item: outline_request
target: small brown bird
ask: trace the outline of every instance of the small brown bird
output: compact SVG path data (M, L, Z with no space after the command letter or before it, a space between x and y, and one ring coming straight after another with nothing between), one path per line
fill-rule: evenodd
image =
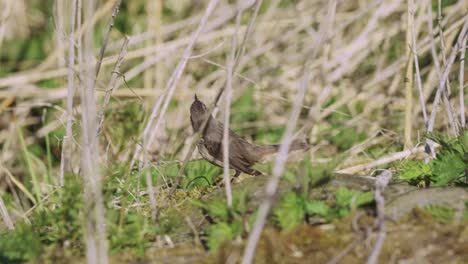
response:
M211 115L208 117L208 111L206 105L198 99L196 94L190 110L190 116L192 127L196 133L203 124L204 120L209 117L208 123L197 145L199 151L203 158L216 166L223 167L223 149L222 145L224 124L214 119ZM276 144L272 145L261 145L249 143L231 130L229 130L229 162L230 168L235 170L234 178L238 176L241 172L251 175L257 176L262 174L261 172L252 168L251 167L267 155L278 152L280 145ZM306 142L294 140L290 147L290 151L305 149L309 146Z

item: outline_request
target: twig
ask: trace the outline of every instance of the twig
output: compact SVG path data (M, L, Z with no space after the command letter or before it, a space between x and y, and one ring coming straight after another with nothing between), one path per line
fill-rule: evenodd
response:
M53 5L54 23L56 34L55 33L56 48L58 52L59 50L59 56L57 56L57 64L60 68L65 66L64 60L65 56L65 52L64 43L63 44L62 40L64 37L64 1L59 0L55 0ZM74 20L70 22L74 23Z
M2 217L3 221L6 225L9 230L14 230L15 228L14 224L13 223L3 200L2 195L0 195L0 214Z
M8 24L8 20L11 16L11 13L14 0L10 1L3 1L4 4L2 8L3 8L3 11L0 17L0 49L2 46L3 42Z
M374 195L376 203L377 219L377 239L373 249L367 261L367 264L374 264L378 263L378 257L380 253L386 236L385 227L385 201L383 196L383 192L385 188L388 184L392 176L392 172L390 170L386 170L378 176L377 176L375 184L376 186L375 194Z
M147 191L149 196L151 212L151 218L153 222L153 224L156 224L157 218L157 214L158 210L157 207L155 194L153 186L151 173L150 168L148 161L148 155L147 151L144 151L143 156L144 154L144 160L145 176L147 187Z
M235 56L237 43L236 32L232 37L231 50L228 56L227 63L226 91L225 98L224 126L223 131L223 167L225 187L227 205L229 209L232 207L232 197L230 173L229 162L229 135L230 113L230 108L232 93L233 72L235 60ZM239 12L236 18L236 28L237 30L240 23L241 13Z
M87 217L85 219L85 228L86 256L88 263L93 263L108 264L105 210L101 187L101 177L98 166L98 148L97 131L96 129L97 123L95 93L94 88L96 76L94 67L93 48L93 27L89 27L84 33L83 46L82 46L84 62L81 66L80 77L82 81L81 89L82 111L82 132L83 136L82 157L82 170L84 178L84 186L85 202L84 213ZM84 19L88 20L92 18L95 6L95 1L89 0L84 2Z
M70 32L68 38L68 74L67 78L68 83L67 88L67 113L66 130L66 134L63 139L62 148L60 169L59 180L59 184L62 188L64 185L64 176L65 172L71 170L72 166L71 167L72 144L73 141L71 139L73 136L72 126L73 122L73 100L75 92L74 81L74 69L73 69L75 57L75 45L74 38L75 26L77 10L77 0L72 0L71 5Z
M390 163L394 161L402 159L414 154L419 153L423 153L425 149L424 149L423 145L419 147L415 147L411 149L395 153L390 155L371 162L370 163L362 164L343 169L336 171L337 173L346 174L354 174L358 172L372 169L376 167Z
M414 22L414 16L416 11L416 7L414 1L415 0L409 0L411 19L412 23L411 24L413 34L412 35L412 42L411 46L412 46L413 59L416 72L416 79L419 95L420 102L424 120L425 124L425 128L427 128L427 115L424 96L422 88L421 77L419 65L419 64L416 41L416 32Z
M119 75L120 67L122 63L126 53L127 48L130 38L127 36L125 36L117 61L112 72L111 78L109 82L109 84L106 90L102 107L100 112L98 115L98 129L97 127L98 134L100 133L104 120L105 111L110 101L111 96L116 86L117 79Z
M432 6L428 4L428 22L430 39L431 47L431 53L439 81L442 77L441 68L438 57L435 44L434 37L432 21ZM450 90L450 84L448 79L445 85L446 89L443 89L442 94L446 108L446 110L451 128L454 135L458 134L458 128L456 124L452 107L447 95ZM438 1L438 7L437 28L440 35L439 42L440 40L440 46L442 56L442 60L444 67L447 65L445 39L443 34L442 26L441 3L442 2ZM430 143L433 141L429 140L426 142Z
M234 64L232 71L235 72L235 70L239 64L240 59L243 55L245 51L246 47L246 44L249 37L250 36L254 26L257 15L258 17L259 10L262 4L263 0L256 0L255 3L255 8L250 20L249 21L246 31L244 35L238 51L235 57ZM242 13L244 9L248 8L252 3L249 2L252 2L248 0L243 2L244 6L240 8L239 13ZM238 28L238 25L236 25L236 28Z
M100 49L100 51L98 59L96 63L96 70L95 68L96 74L96 79L99 74L102 62L107 45L110 34L111 31L114 25L114 22L116 17L119 12L120 5L122 1L123 0L117 0L117 2L115 3L111 18L110 19L104 39Z
M279 181L283 173L289 150L292 140L293 132L300 114L302 102L308 85L310 72L306 64L304 67L303 75L299 87L293 107L282 141L278 154L276 158L271 178L268 182L265 190L266 194L265 198L259 207L257 217L253 228L247 242L242 260L242 264L248 264L252 263L253 259L260 236L266 221L267 216L273 203L274 198L278 187Z
M410 48L411 46L411 41L413 34L416 34L411 30L415 27L411 24L415 23L412 19L410 5L411 4L407 3L407 18L406 33L405 44L406 42L405 54L406 68L404 81L405 85L405 110L404 133L404 145L405 149L412 147L412 125L413 97L412 93L413 81L413 59Z
M460 56L460 63L459 84L459 89L460 115L461 127L464 128L466 127L465 106L464 99L464 67L465 61L466 43L468 38L466 35L462 42Z
M448 77L451 67L455 60L456 55L462 45L462 41L466 36L468 29L468 16L466 16L464 24L455 44L448 59L447 63L444 68L444 70L438 84L438 88L433 102L433 107L429 121L427 131L432 132L434 127L435 119L441 95L445 87L445 83Z

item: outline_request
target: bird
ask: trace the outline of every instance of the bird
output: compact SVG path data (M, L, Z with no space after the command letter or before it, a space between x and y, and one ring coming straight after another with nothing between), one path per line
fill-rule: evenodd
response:
M208 122L197 145L197 149L204 159L216 166L223 167L223 142L224 124L213 117L209 112L205 104L199 100L196 94L190 108L190 117L191 123L194 133L198 132L206 119L208 117ZM263 173L251 167L261 161L264 157L279 152L280 144L262 145L249 142L229 129L228 135L229 139L229 167L236 171L232 179L243 173L255 176L263 175ZM309 144L304 140L295 140L291 143L289 152L309 148Z

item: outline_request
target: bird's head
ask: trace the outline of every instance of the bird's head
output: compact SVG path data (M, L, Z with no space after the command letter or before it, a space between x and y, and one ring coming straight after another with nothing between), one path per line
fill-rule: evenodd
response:
M190 108L190 116L192 127L193 128L196 133L198 130L202 125L206 117L207 113L207 108L205 104L201 101L198 98L195 93L193 104L192 102L192 104Z

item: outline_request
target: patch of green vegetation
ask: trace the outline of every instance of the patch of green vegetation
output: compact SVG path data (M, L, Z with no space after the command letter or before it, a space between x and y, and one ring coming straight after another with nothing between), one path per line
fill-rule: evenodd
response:
M185 188L201 187L206 186L211 186L215 182L217 177L222 173L222 169L207 162L208 161L200 160L198 161L193 161L189 163L185 171L185 176L182 181L182 186Z
M432 173L432 169L430 164L419 161L413 160L403 160L399 165L400 172L398 176L398 179L402 180L411 184L412 185L417 185L422 182L426 182L430 180L429 174L430 176Z
M197 187L201 187L212 186L217 180L218 176L222 174L222 168L215 166L204 160L196 160L188 163L185 169L184 177L182 178L181 187L187 189L192 189ZM166 182L172 183L177 176L180 169L181 163L167 163L169 164L156 165L151 171L154 183L158 178ZM141 172L140 179L143 186L146 187L146 181L145 174Z
M112 139L113 146L120 151L128 147L128 142L131 138L136 139L142 128L144 113L142 105L139 101L132 101L121 104L115 102L111 103L105 115L104 128L105 132L109 134Z
M14 232L9 231L5 231L1 233L0 238L0 263L22 263L28 260L32 260L39 256L42 251L42 245L38 234L34 232L34 230L32 226L23 222L18 224Z
M349 213L357 208L372 202L374 198L372 192L363 192L350 190L344 187L340 187L336 192L336 201L334 205L329 205L323 201L317 200L311 200L295 192L291 192L285 195L274 211L274 215L277 222L281 228L288 230L306 221L311 216L317 216L321 217L327 221L347 216Z
M83 255L83 221L86 217L82 214L84 206L82 184L79 177L68 175L63 189L58 189L49 194L48 198L41 207L37 207L29 217L30 223L24 222L17 222L15 231L5 231L0 234L0 263L18 263L35 259L47 250L63 252L70 252L75 256ZM143 256L146 249L150 247L156 236L162 233L167 234L182 224L183 218L166 212L162 212L157 225L152 222L148 212L144 207L140 210L128 209L121 220L120 209L113 207L106 209L106 220L109 245L109 250L113 253L128 249L135 252L136 256ZM122 195L114 181L105 181L104 196L111 196ZM11 197L5 196L10 198L5 199L7 204L11 204ZM132 197L127 194L123 199Z
M247 215L247 204L248 198L247 193L243 191L233 193L233 201L232 208L229 208L226 203L225 199L217 199L209 202L199 201L193 201L194 204L203 209L211 224L204 230L203 238L209 250L215 250L219 248L223 242L235 239L237 237L248 231L248 227L253 225L255 218L255 214Z
M443 0L445 1L440 1L441 2L441 9L444 10L445 8L450 6L458 2L457 0ZM433 12L437 13L438 9L438 3L439 1L434 0L432 2L432 8ZM436 17L436 15L433 16Z
M146 249L149 248L156 235L160 233L157 226L152 223L151 217L141 212L133 211L129 211L125 214L123 222L123 228L121 229L118 224L119 220L119 211L115 210L108 210L107 214L108 216L108 234L113 234L109 236L109 240L111 252L115 253L127 248L133 250L137 256L142 257L144 254Z
M468 130L465 130L461 135L455 138L451 139L433 135L430 135L429 138L441 145L435 158L428 163L424 163L424 161L407 161L401 162L398 166L400 172L398 178L411 184L416 185L422 183L434 186L444 186L452 184L463 184L468 176Z
M342 160L342 157L339 157L327 164L315 165L311 164L310 159L306 158L302 163L296 178L296 184L299 188L294 189L285 195L273 211L276 221L281 228L288 230L306 221L310 216L318 216L328 221L346 216L352 211L361 206L371 203L373 200L373 196L372 192L363 192L350 190L344 187L338 188L335 195L335 203L330 205L320 200L310 199L310 190L315 187L320 185L329 180L334 170Z
M43 251L45 246L52 245L59 247L65 247L65 244L69 243L73 245L81 243L82 236L81 227L81 219L79 213L83 205L80 185L74 180L70 180L65 186L61 193L57 192L51 194L46 205L41 209L37 209L30 218L31 223L19 222L14 231L8 232L0 236L0 259L2 259L2 263L9 263L34 259Z
M432 205L424 208L425 211L429 212L434 219L443 223L448 223L452 221L455 214L455 210L453 208L437 205Z
M349 127L346 123L353 118L353 114L359 114L364 110L365 106L365 102L361 101L357 101L354 105L350 106L346 105L339 108L334 112L327 118L331 126L323 131L321 131L322 136L328 140L334 145L338 148L338 152L342 152L361 142L367 138L366 134L355 127ZM325 108L331 105L336 102L339 98L332 96L325 102L323 108ZM352 106L352 109L348 108Z
M282 137L284 133L285 129L284 127L278 127L276 128L266 128L258 129L256 134L255 137L255 142L262 144L275 144L281 141Z
M390 46L389 50L387 54L387 59L391 62L393 62L400 58L403 53L404 53L404 45L401 41L402 38L404 38L404 35L400 33L393 37L390 41Z
M328 138L332 144L337 146L340 153L341 152L347 150L356 144L366 139L366 135L364 133L360 132L355 128L351 127L343 127L339 129L338 133L337 133Z
M249 122L256 121L260 115L256 108L256 105L254 97L254 93L255 89L252 87L250 87L232 104L231 109L232 114L230 117L231 121L230 122L234 124L241 124L244 122Z

